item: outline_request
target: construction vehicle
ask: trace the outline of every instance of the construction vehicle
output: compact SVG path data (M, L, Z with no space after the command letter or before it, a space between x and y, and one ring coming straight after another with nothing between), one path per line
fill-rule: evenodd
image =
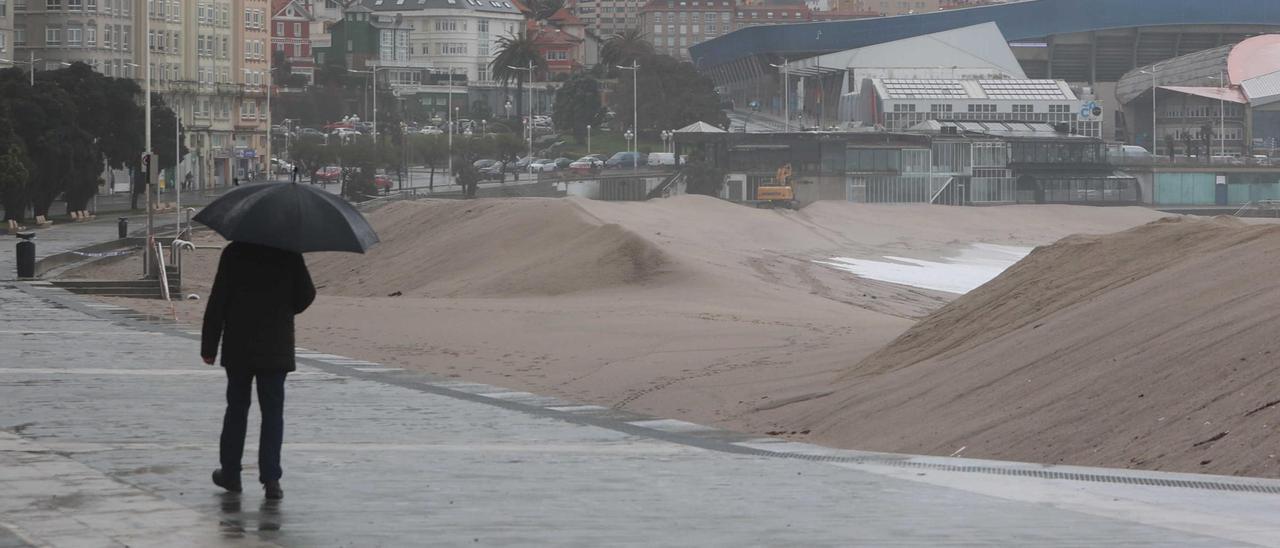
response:
M761 185L757 187L755 205L759 207L794 209L796 207L793 177L791 164L788 163L779 168L776 173L774 184L770 185Z

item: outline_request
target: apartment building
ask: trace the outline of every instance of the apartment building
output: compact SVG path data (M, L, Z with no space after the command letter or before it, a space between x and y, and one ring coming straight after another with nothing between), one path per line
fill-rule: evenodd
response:
M687 47L732 31L737 0L651 0L640 12L640 28L649 38L653 44L656 52L682 59L689 59Z
M600 36L605 37L636 27L641 24L640 13L645 4L645 0L578 0L568 5L574 12L592 32Z
M980 5L979 2L956 0L830 0L832 5L829 9L834 10L844 10L862 12L873 12L888 16L924 13L945 8L966 7L970 5Z
M232 110L233 139L231 144L234 170L233 177L246 178L255 173L266 173L269 166L268 156L270 148L267 135L269 124L267 98L267 91L270 84L270 36L268 28L271 7L269 0L232 0L233 15L231 49L233 72L237 73L241 83L240 92L233 101Z
M489 64L496 53L498 37L516 35L525 19L518 7L509 0L366 0L364 6L372 10L378 21L398 20L408 31L409 60L414 66L429 67L438 71L453 71L457 74L464 74L469 82L487 82L493 79ZM392 82L413 83L413 71L389 71ZM382 64L391 64L384 53Z
M4 68L12 66L14 53L12 42L13 30L13 14L10 0L0 0L0 68Z
M184 57L185 77L196 91L189 102L181 100L189 97L173 97L168 99L182 118L189 134L188 145L192 152L191 163L196 166L193 183L200 188L230 184L234 171L234 128L232 114L236 98L241 94L239 66L232 57L234 8L232 0L199 0L187 3L188 14L184 32L188 45Z
M0 0L11 17L12 29L6 38L5 54L1 56L25 67L33 59L37 59L33 70L54 70L74 61L83 61L108 76L133 77L140 74L136 69L141 52L136 41L139 34L133 31L141 19L141 13L133 8L139 0Z

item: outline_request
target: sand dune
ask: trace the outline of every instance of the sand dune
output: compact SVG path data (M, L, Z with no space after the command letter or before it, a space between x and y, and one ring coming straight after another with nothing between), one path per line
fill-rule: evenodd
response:
M641 203L551 199L393 202L369 214L384 242L367 255L312 255L307 257L321 294L313 309L298 318L300 346L454 377L763 434L793 423L809 402L835 402L829 395L838 377L951 300L957 295L866 279L814 262L833 257L881 259L887 256L944 261L974 243L1036 247L1076 233L1102 234L1130 228L1163 216L1148 209L1027 206L979 208L822 202L797 211L756 210L705 197L685 196ZM184 259L187 290L204 295L216 265L217 251L200 250ZM184 301L172 309L184 321L198 321L204 304ZM153 301L128 301L127 305L168 314L170 307ZM100 271L132 271L136 268L105 264Z
M459 207L457 202L398 202L383 207L371 219L383 242L364 255L320 254L312 262L313 277L322 284L325 294L364 297L384 296L395 292L418 297L489 297L553 295L642 282L659 272L665 261L662 252L652 244L616 224L605 223L589 216L573 201L535 198L522 201L473 201Z
M1280 313L1280 288L1269 278L1280 264L1280 225L1246 225L1234 219L1201 220L1170 218L1113 235L1072 237L1038 250L994 281L966 295L914 326L891 344L843 372L833 395L790 408L789 428L812 429L815 441L870 450L951 454L961 449L965 456L1263 476L1279 476L1280 378L1280 340L1275 336Z

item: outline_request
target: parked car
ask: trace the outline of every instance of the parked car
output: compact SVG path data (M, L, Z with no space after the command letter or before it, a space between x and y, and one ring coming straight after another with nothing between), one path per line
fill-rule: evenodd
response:
M574 161L566 157L559 157L554 160L554 163L557 169L560 170L567 169L572 163Z
M427 126L420 129L418 133L425 135L443 135L444 131L437 127L431 126Z
M589 155L581 158L569 164L568 169L573 172L578 173L588 173L596 171L604 167L604 161L595 155Z
M499 161L492 159L480 159L473 162L473 167L479 169L483 169L495 164Z
M300 128L297 133L299 137L323 137L325 133L315 128Z
M383 174L379 174L374 176L374 186L380 191L389 191L393 185L392 179L387 175Z
M652 166L674 166L676 162L674 153L658 152L648 154L647 161L647 165ZM687 163L687 156L683 155L680 158L680 163L683 164Z
M643 166L647 165L647 157L645 153L634 153L626 151L616 153L605 162L605 167L610 169L621 168L630 168L634 166Z
M501 181L505 180L506 163L502 162L494 162L494 163L479 169L481 180L492 180Z
M293 164L279 158L272 158L271 161L273 172L279 174L284 174L291 173L294 168Z
M338 180L341 175L341 168L334 166L326 166L316 170L314 173L315 179L325 182L330 182Z
M529 164L529 170L531 173L546 172L554 172L557 168L555 161L550 159L537 159Z
M336 136L340 138L346 139L351 137L363 135L361 131L355 129L349 128L338 128L333 131L331 135Z
M519 159L511 165L514 167L513 171L528 171L530 163L536 159L531 156L526 156Z

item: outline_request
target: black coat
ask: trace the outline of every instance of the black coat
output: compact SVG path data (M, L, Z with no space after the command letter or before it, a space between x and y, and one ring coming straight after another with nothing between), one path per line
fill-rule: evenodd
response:
M302 256L294 252L242 242L232 242L223 251L213 286L208 299L203 323L201 355L208 358L217 357L219 340L222 340L222 366L230 368L263 371L295 371L295 349L294 316L304 311L315 299L315 289Z

